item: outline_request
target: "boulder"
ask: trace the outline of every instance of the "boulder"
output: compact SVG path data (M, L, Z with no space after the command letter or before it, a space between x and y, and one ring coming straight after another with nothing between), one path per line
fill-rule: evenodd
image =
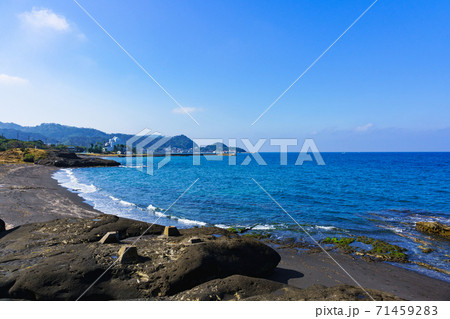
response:
M123 263L121 264L137 263L139 260L139 256L137 252L137 248L134 246L122 246L119 251L118 254L118 262Z
M108 232L101 238L99 242L102 244L111 243L119 243L119 235L117 231L112 231L114 232Z
M6 226L5 222L1 219L0 220L0 232L4 232L6 230Z
M416 229L421 232L440 237L445 239L450 240L450 226L442 224L438 222L417 222L416 225Z
M180 236L180 233L176 227L172 226L166 226L164 230L164 236L168 237L173 236Z
M213 279L222 278L236 274L257 277L263 276L272 272L278 264L281 258L279 254L270 247L258 241L248 238L231 238L221 237L217 239L208 241L200 245L193 245L187 246L176 260L168 264L162 269L152 275L150 281L153 287L147 287L152 290L152 295L156 294L161 295L172 295Z

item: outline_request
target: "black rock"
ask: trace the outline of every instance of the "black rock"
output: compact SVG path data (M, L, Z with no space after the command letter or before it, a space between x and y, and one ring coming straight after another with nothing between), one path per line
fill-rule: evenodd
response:
M191 288L210 280L220 278L224 278L235 274L256 277L264 276L272 272L278 264L281 258L279 254L270 247L254 239L234 238L221 237L219 239L207 241L198 245L192 245L185 248L177 259L169 264L163 269L155 273L150 277L150 281L160 295L172 295Z
M50 151L45 159L43 158L36 161L35 164L48 166L63 167L107 167L118 166L121 164L115 161L103 159L94 157L80 157L76 154L72 152L66 152Z
M6 230L6 226L5 222L1 219L0 220L0 232L2 232Z

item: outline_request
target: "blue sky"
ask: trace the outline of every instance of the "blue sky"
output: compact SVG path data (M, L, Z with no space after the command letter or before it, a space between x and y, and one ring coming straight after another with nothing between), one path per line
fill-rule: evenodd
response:
M29 125L50 122L101 129L108 132L135 133L146 127L170 135L185 134L191 137L230 138L314 138L321 151L450 151L450 101L449 94L450 54L449 1L395 1L379 0L355 26L339 40L282 99L253 126L252 122L374 1L363 0L341 1L133 1L79 0L80 4L184 106L191 111L199 126L177 109L176 104L141 70L120 49L72 0L48 1L9 0L0 2L0 121Z

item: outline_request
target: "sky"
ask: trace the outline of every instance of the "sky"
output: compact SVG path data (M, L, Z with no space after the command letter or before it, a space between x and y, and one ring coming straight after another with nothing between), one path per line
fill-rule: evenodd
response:
M76 0L102 26L103 30L72 0L56 1L4 0L0 5L0 121L29 125L53 122L68 125L96 128L107 132L136 133L146 128L168 135L185 134L192 138L248 138L254 141L260 138L299 138L299 148L304 138L313 138L321 151L450 151L450 29L448 25L450 2L432 0L380 0L344 35L253 126L253 123L375 0L217 1L194 0L146 1ZM178 107L177 102L190 113L194 120ZM118 42L113 42L104 29ZM119 45L133 57L135 61L122 50Z

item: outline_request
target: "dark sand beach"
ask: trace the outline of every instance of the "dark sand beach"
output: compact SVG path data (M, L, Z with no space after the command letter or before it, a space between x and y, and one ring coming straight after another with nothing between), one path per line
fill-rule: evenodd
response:
M5 221L9 228L25 224L39 222L43 222L59 218L74 217L91 217L101 213L93 208L89 205L83 202L82 198L62 187L51 176L58 168L38 165L16 164L5 164L0 166L0 218Z
M72 193L60 186L50 177L56 168L34 165L0 165L0 218L6 222L8 229L25 224L49 221L64 218L91 218L101 213L85 203L78 195ZM434 279L405 269L381 262L370 262L337 252L331 252L334 259L357 281L365 288L378 290L389 293L406 300L450 300L450 285L446 282ZM282 258L274 272L265 278L281 283L300 288L306 288L312 285L323 285L329 287L344 284L356 286L354 281L328 256L324 252L308 253L301 253L293 249L276 249Z

